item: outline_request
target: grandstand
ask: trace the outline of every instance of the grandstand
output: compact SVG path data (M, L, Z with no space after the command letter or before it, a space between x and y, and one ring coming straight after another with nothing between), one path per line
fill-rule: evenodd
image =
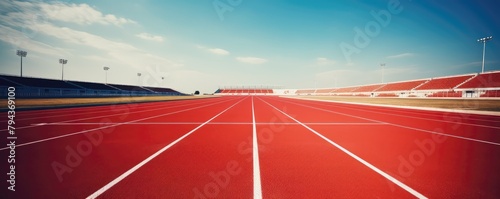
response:
M444 77L440 77L431 79L430 81L422 85L415 89L416 90L450 90L456 87L460 84L476 76L476 74L470 74L466 75L452 76Z
M31 87L53 88L66 89L80 89L80 87L70 84L64 81L58 80L47 79L37 78L28 78L24 77L8 76L2 75L0 78L12 83L14 83L20 86Z
M498 72L493 72L483 73L478 75L466 82L465 82L457 87L459 88L465 89L470 88L499 88L500 86L500 72L496 71Z
M430 80L427 79L422 79L420 80L403 81L401 82L388 83L383 87L376 90L378 92L385 92L404 91L408 91L412 90L421 85L424 84Z
M149 90L150 90L154 92L162 93L177 92L179 91L172 90L174 89L166 88L150 87L142 87Z
M141 92L146 92L144 93L153 92L142 87L136 86L126 85L110 84L106 84L109 86L117 89L122 91L126 91Z
M492 71L492 72L468 74L422 79L397 82L392 82L384 84L377 84L357 86L334 88L310 89L297 89L295 93L297 95L321 95L344 96L384 97L463 97L467 98L478 97L500 97L500 71Z
M215 93L215 94L224 95L262 95L273 94L273 90L272 89L264 88L254 88L238 89L227 88L223 89L218 89Z
M80 88L84 89L101 90L117 90L116 88L108 86L109 85L98 83L85 82L73 81L66 81L67 83L72 84L79 87Z
M0 75L0 89L1 87L0 95L5 96L7 95L5 87L14 86L16 89L16 96L28 98L47 98L70 97L99 97L122 96L148 96L171 95L186 95L184 94L169 88L143 87L128 85L108 84L74 81L66 81L40 78L26 77L21 77L6 75Z
M372 92L385 86L387 85L385 84L377 84L373 85L361 86L354 90L353 92Z
M324 94L328 94L335 91L337 89L328 88L330 89L318 89L314 92L319 95ZM298 92L300 91L295 91ZM301 90L300 92L302 92Z
M360 87L355 86L357 87L349 87L339 88L332 92L333 93L350 93L357 89L358 88Z
M294 93L289 93L290 89L284 89L287 91L275 91L275 89L268 87L236 87L220 88L213 94L220 95L321 95L344 96L375 97L464 97L468 98L475 97L500 97L500 71L494 71L478 74L469 74L396 82L336 88L306 89L291 89ZM0 87L16 86L16 96L33 98L42 97L48 98L53 97L95 97L118 96L142 96L165 95L186 95L170 88L146 87L128 85L110 84L65 80L66 81L40 78L21 77L6 75L0 75ZM7 96L6 89L2 89L0 95Z

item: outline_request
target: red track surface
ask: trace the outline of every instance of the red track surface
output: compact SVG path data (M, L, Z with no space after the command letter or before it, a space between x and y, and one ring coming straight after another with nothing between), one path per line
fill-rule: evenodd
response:
M18 111L16 117L16 192L9 191L7 182L2 180L1 198L85 198L91 196L102 198L258 198L261 194L263 198L486 198L500 198L500 117L492 116L355 105L264 96L258 97L228 97L193 100L31 111ZM7 140L3 138L0 157L8 158ZM9 173L8 167L2 165L0 173Z

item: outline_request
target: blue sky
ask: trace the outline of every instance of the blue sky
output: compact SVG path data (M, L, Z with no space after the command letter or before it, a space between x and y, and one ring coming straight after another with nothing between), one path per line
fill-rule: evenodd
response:
M500 20L497 1L448 0L442 1L418 0L326 1L284 0L206 0L200 1L170 0L165 1L139 0L129 4L122 1L0 1L0 73L18 75L20 69L19 58L14 54L18 48L29 52L23 63L23 75L56 79L61 79L61 67L57 60L63 58L68 60L64 75L65 79L98 82L105 82L104 66L109 66L108 82L112 83L171 87L187 93L198 91L211 93L221 86L281 86L285 88L319 88L380 83L382 79L381 63L385 63L384 82L481 72L482 46L476 39L488 36L494 37L486 46L486 71L500 70L500 47L497 37L500 30Z

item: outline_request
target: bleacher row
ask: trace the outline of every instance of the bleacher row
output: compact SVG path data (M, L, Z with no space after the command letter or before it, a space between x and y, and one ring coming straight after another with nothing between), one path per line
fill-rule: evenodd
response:
M350 96L394 97L500 97L500 71L495 71L478 74L470 74L414 80L381 84L366 85L340 88L310 89L300 89L296 91L296 95L327 95Z
M133 96L156 95L185 95L177 91L169 88L149 87L134 86L130 85L110 84L77 81L45 79L41 78L23 77L4 75L0 75L0 87L15 87L17 96L30 97L83 97L116 96ZM5 96L7 88L0 91L0 96Z
M272 89L258 88L254 88L250 89L218 89L215 93L215 94L224 95L246 95L250 94L260 95L273 94L273 90Z

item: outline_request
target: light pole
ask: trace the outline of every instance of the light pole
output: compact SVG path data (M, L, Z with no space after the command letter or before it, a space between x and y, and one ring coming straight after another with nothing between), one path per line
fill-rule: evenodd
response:
M162 80L161 85L162 86L163 86L164 78L166 77L161 77Z
M17 51L16 55L20 56L21 60L20 77L21 76L22 78L22 58L27 56L27 52L26 51L18 50Z
M380 66L381 66L382 78L382 83L384 83L384 69L386 65L385 63L381 63Z
M62 80L64 80L64 65L68 63L67 62L68 60L63 59L59 59L59 63L62 64Z
M484 73L485 56L485 48L486 42L492 39L492 36L490 36L488 37L483 38L476 40L479 42L483 43L483 53L482 68L482 72L480 73Z
M140 86L140 78L142 74L141 73L137 73L138 79L138 86Z
M105 84L107 84L107 72L110 68L106 66L103 67L103 68L105 72Z

